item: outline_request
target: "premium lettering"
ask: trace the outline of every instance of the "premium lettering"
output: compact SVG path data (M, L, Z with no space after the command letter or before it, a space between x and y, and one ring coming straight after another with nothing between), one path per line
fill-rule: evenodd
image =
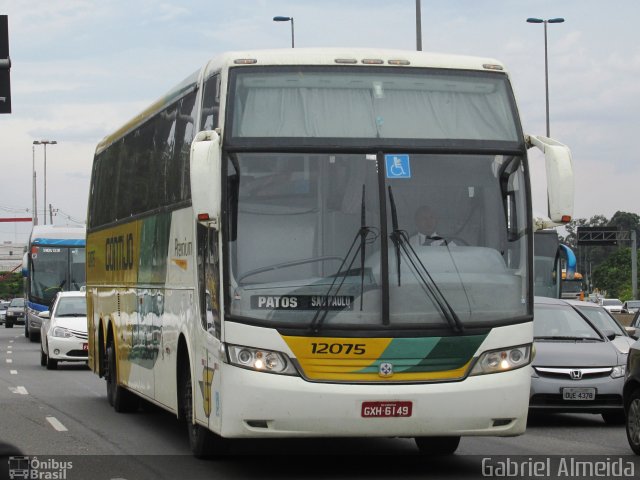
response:
M174 241L175 248L174 251L174 255L177 257L186 257L192 255L193 247L193 243L185 239L184 242L180 242L177 238Z

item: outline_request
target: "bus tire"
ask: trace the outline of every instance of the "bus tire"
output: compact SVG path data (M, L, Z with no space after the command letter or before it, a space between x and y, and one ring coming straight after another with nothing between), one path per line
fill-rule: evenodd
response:
M415 437L416 444L419 450L422 455L452 455L458 448L461 438L460 436L448 436L446 437Z
M190 365L188 359L182 363L181 384L181 393L182 417L187 425L188 434L191 451L196 458L208 458L221 456L228 452L228 441L194 421L193 409L194 405L192 379L191 381Z
M107 367L105 377L107 388L107 397L110 405L114 407L115 411L119 413L124 413L137 411L139 404L139 398L134 394L117 384L117 367L115 349L112 342L107 347L106 356L107 354Z

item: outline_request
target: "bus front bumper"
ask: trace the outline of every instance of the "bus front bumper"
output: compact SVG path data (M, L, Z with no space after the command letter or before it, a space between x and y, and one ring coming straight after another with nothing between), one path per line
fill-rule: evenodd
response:
M212 392L218 403L211 411L211 416L222 415L220 434L225 437L286 437L359 436L391 437L438 436L515 436L524 433L526 426L531 376L530 366L508 372L470 377L460 382L429 383L397 385L318 383L309 382L297 377L262 373L223 364L221 370L221 390ZM364 402L411 402L411 417L364 417Z

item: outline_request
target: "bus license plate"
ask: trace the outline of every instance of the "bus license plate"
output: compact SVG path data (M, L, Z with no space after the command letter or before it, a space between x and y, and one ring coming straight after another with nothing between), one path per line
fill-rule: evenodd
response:
M410 417L412 414L412 401L394 401L390 402L382 401L376 401L370 402L362 402L361 415L364 418L396 417Z
M83 343L82 346L83 351L88 351L88 343Z
M562 391L563 400L567 400L572 401L579 400L586 401L595 400L596 392L596 388L563 388Z

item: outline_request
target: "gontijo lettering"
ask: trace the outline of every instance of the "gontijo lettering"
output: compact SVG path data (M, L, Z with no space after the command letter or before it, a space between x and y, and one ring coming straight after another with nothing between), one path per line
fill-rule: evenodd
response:
M105 267L107 271L112 271L129 270L133 269L134 249L133 233L127 233L129 234L109 237L106 239L105 246Z

